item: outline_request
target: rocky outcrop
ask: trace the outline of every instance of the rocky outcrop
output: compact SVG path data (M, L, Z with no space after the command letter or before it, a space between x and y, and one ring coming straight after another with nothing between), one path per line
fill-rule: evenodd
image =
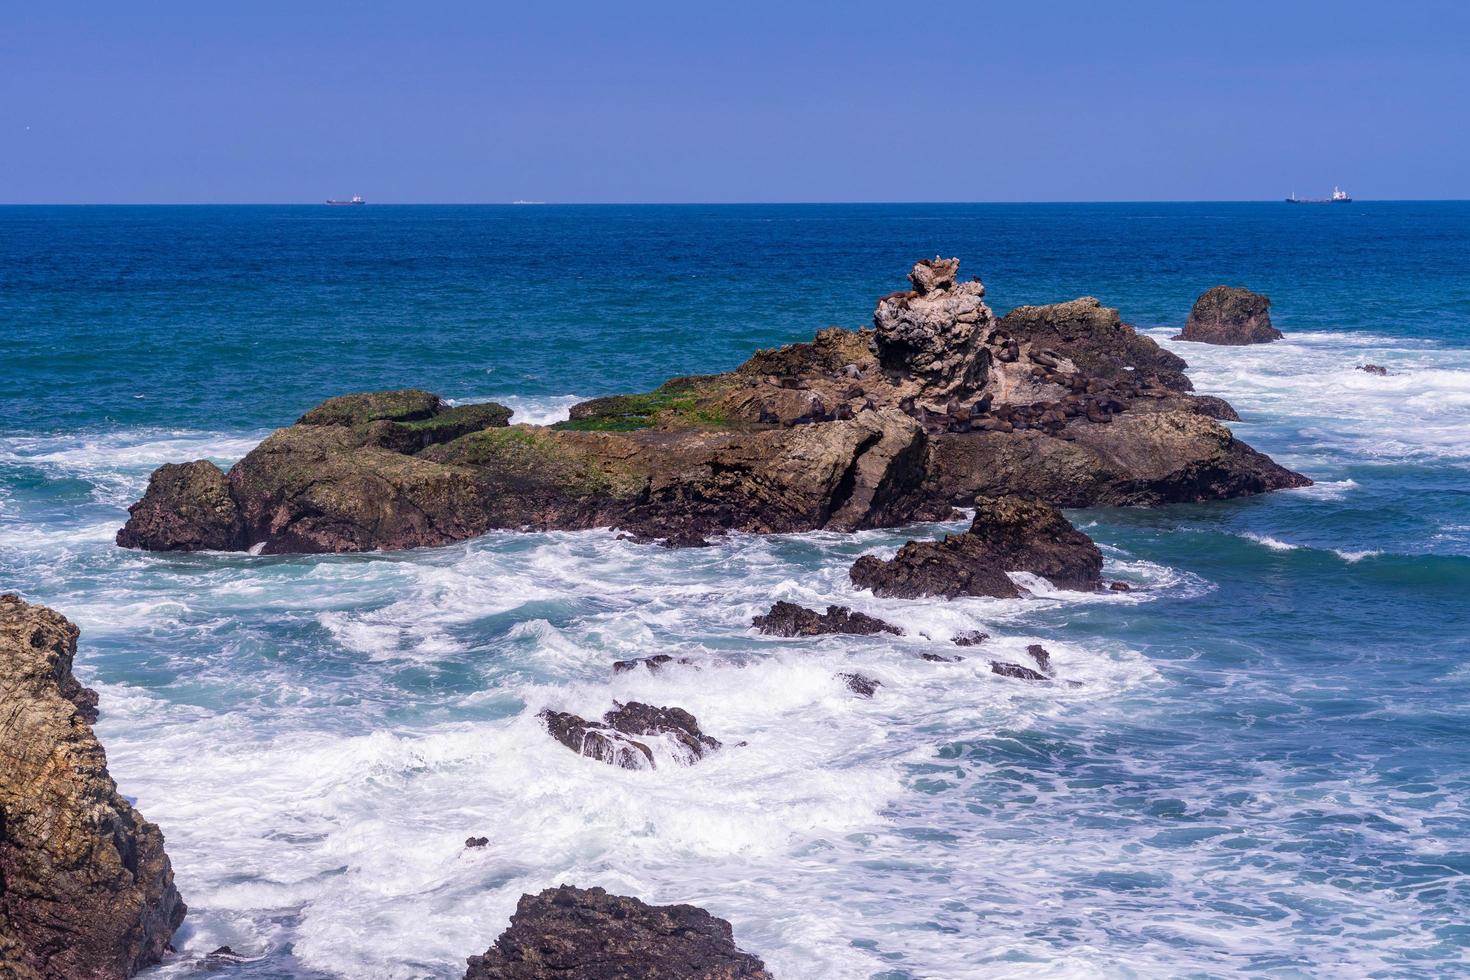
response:
M465 980L717 980L772 980L760 959L736 947L730 924L692 905L653 906L631 897L611 895L602 888L581 889L563 884L534 895L523 895L507 929L483 955L469 957Z
M870 330L821 330L812 341L758 352L733 372L673 379L650 393L607 396L572 407L569 420L550 426L508 425L509 410L493 405L450 406L420 389L332 398L266 439L224 476L205 462L158 472L117 538L121 545L159 550L244 549L265 553L362 551L443 544L497 529L620 528L636 539L690 547L728 530L765 533L871 528L944 518L978 494L1022 493L1067 506L1164 503L1257 493L1309 482L1244 445L1215 420L1236 418L1228 403L1191 394L1183 363L1092 298L1017 309L998 320L984 302L981 283L959 281L957 258L919 262L909 274L911 289L879 299Z
M1385 367L1375 364L1366 364L1357 366L1357 370L1359 370L1375 376L1386 376L1389 372Z
M969 630L955 635L950 639L955 645L964 646L974 646L982 643L989 638L989 634L978 630Z
M824 614L785 600L776 602L768 613L754 617L752 623L759 632L782 637L805 637L834 634L871 635L882 633L902 635L903 630L878 618L854 611L845 606L829 605Z
M654 753L647 743L647 739L663 737L671 744L679 761L689 765L722 746L720 741L704 734L694 716L680 708L658 707L638 702L628 702L604 714L601 722L589 721L571 713L543 710L539 716L552 737L579 754L625 769L656 769Z
M54 611L25 603L14 595L0 595L0 975L19 978L87 978L97 980L127 977L162 958L185 915L159 829L144 819L118 792L90 723L96 719L97 696L71 675L79 630Z
M877 595L904 598L927 596L963 596L1019 597L1023 592L1006 573L1023 571L1040 575L1062 589L1092 590L1101 586L1102 554L1088 537L1075 529L1055 508L1035 500L1012 496L977 500L976 514L970 530L936 541L908 543L888 562L871 555L857 559L849 573L855 587L871 589Z
M245 547L244 525L224 473L211 461L198 460L182 464L164 464L151 475L145 497L129 509L129 520L117 535L117 543L124 547L174 551L239 550Z
M1172 339L1233 346L1264 343L1283 338L1282 333L1272 325L1269 313L1270 300L1265 296L1243 288L1222 285L1211 288L1198 298L1189 315L1184 330Z
M1113 417L1109 423L1068 427L1069 439L1052 438L1041 432L947 433L932 437L929 461L929 497L962 506L976 495L1016 494L1040 499L1061 507L1143 506L1222 499L1310 485L1311 480L1282 466L1250 447L1213 419L1191 412L1137 408Z
M1011 662L991 661L989 665L992 673L1011 678L1032 681L1045 681L1049 679L1043 674L1033 669Z

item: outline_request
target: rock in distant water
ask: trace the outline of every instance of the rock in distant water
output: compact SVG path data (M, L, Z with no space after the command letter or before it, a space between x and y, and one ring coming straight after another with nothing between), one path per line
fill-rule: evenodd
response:
M507 929L483 955L470 957L465 980L772 980L760 959L737 948L730 924L697 907L687 905L653 906L631 897L611 895L602 888L581 889L564 885L533 895L523 895Z
M989 634L978 630L971 630L957 634L952 637L952 641L955 645L964 646L970 646L979 645L989 638Z
M628 702L604 714L601 722L592 722L570 713L544 710L539 715L553 738L580 754L626 769L656 768L652 750L640 738L668 736L682 749L689 764L722 747L720 741L704 734L694 716L680 708L658 707L638 702Z
M1054 507L1038 501L1013 496L977 499L975 518L969 531L937 541L908 542L892 560L884 561L873 556L862 556L851 568L850 577L855 587L872 589L878 595L903 598L974 595L1008 598L1021 596L1021 591L1006 573L1024 571L1040 575L1062 589L1093 590L1101 585L1102 554L1088 537L1075 529Z
M978 495L1024 494L1062 506L1141 505L1239 496L1309 483L1239 441L1213 419L1237 417L1227 402L1191 395L1184 363L1092 298L1017 308L999 321L984 302L984 285L958 279L958 258L920 261L909 273L911 289L880 298L869 330L823 329L811 341L758 352L732 372L672 379L652 392L601 397L572 407L569 419L550 426L508 425L509 410L497 405L448 406L430 392L412 389L331 398L265 440L223 476L206 463L158 472L117 538L121 545L157 550L246 549L267 553L360 551L438 545L495 530L617 528L633 539L689 548L723 532L786 533L819 529L846 531L944 519Z
M833 634L871 635L882 633L902 635L901 629L875 617L853 611L846 606L829 605L823 614L784 600L776 603L767 614L754 617L753 624L760 632L783 637L804 637Z
M1185 329L1173 339L1223 345L1244 345L1264 343L1283 338L1283 334L1272 325L1269 313L1270 300L1265 296L1243 288L1220 285L1207 291L1199 297L1189 315Z
M1364 364L1357 367L1358 370L1377 376L1386 376L1389 372L1385 367L1374 364Z
M158 828L145 820L118 792L106 768L106 757L89 724L96 718L96 695L71 675L79 630L58 613L0 594L0 975L26 980L33 978L124 978L160 960L186 914Z

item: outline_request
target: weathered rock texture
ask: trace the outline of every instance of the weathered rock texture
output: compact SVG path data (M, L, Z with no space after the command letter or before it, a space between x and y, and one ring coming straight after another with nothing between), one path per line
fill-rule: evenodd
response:
M589 721L573 714L545 709L539 715L552 737L580 754L626 769L656 769L655 756L645 740L652 737L668 737L685 764L691 764L721 747L721 741L704 734L694 716L680 708L658 707L638 702L628 702L604 714L601 722Z
M1023 593L1006 572L1030 572L1044 577L1062 589L1091 590L1101 586L1102 557L1094 542L1073 527L1055 508L1038 501L1012 496L978 499L976 516L969 531L936 541L908 542L887 562L871 555L857 559L849 573L854 586L871 589L878 595L903 598L968 595L1016 598Z
M776 602L768 613L754 617L753 624L760 632L783 637L805 637L834 634L871 635L882 633L902 635L901 629L875 617L853 611L846 606L829 605L824 614L784 600Z
M25 603L14 595L0 595L0 977L98 980L127 977L162 958L187 909L174 886L162 834L127 803L107 772L105 755L89 724L96 719L97 696L71 675L79 630L50 609Z
M509 927L482 956L471 956L464 980L771 980L761 960L736 948L730 923L691 905L652 906L632 897L611 895L602 888L581 889L564 885L533 895L522 895Z
M1284 336L1272 325L1269 313L1270 300L1265 296L1243 288L1222 285L1210 289L1199 297L1191 310L1184 330L1173 339L1223 345L1244 345L1270 342Z
M920 261L909 274L911 289L880 299L871 330L824 329L811 342L760 351L731 373L673 379L651 393L602 397L573 407L568 421L551 426L507 425L509 410L491 405L447 408L431 393L416 390L349 395L327 401L266 440L224 475L204 462L159 471L117 538L121 545L159 550L250 549L267 553L355 551L441 544L498 529L574 529L609 526L672 545L700 545L708 534L736 530L760 533L861 529L943 518L979 494L1021 493L1066 506L1191 501L1256 493L1310 482L1239 442L1215 419L1236 417L1223 400L1191 395L1184 363L1092 298L1016 310L997 320L978 281L959 282L956 258Z

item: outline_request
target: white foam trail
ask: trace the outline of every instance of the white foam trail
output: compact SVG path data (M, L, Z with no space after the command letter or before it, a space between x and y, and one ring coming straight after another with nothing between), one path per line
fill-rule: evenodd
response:
M1279 540L1270 536L1251 532L1247 532L1239 536L1255 542L1271 550L1280 552L1298 550L1302 546Z

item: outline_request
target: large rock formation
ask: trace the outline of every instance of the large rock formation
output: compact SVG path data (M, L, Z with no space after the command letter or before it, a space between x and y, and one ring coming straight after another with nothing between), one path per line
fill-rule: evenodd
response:
M1063 505L1148 504L1257 493L1310 482L1239 442L1214 419L1235 416L1223 400L1192 396L1183 363L1091 297L1045 307L1023 307L998 320L984 302L981 283L958 281L958 259L933 259L913 267L909 290L879 300L872 330L825 329L813 341L760 352L729 374L675 378L651 393L598 398L573 407L570 419L552 426L507 425L509 411L500 406L447 407L427 391L382 392L333 398L266 440L224 475L205 462L159 470L117 540L126 546L168 551L228 547L271 553L352 551L440 544L498 529L571 529L610 526L675 544L698 544L709 533L850 530L941 518L979 494L1023 493Z
M1006 572L1029 572L1043 577L1059 588L1089 590L1101 587L1102 556L1095 544L1075 528L1055 508L1038 501L1012 496L978 499L976 516L969 531L936 541L908 542L887 562L871 555L857 559L849 573L854 585L888 597L963 596L1019 597L1022 593Z
M160 960L187 910L174 885L161 833L127 803L107 772L105 755L89 724L96 719L97 696L71 675L79 630L58 613L0 594L0 976L19 978L83 978L101 980L127 977Z
M1243 288L1221 285L1209 289L1198 298L1189 315L1184 330L1172 339L1223 345L1243 345L1264 343L1283 338L1283 334L1272 325L1269 313L1270 301L1268 297Z
M483 955L469 957L466 980L771 980L761 960L736 948L730 923L691 905L652 906L632 897L611 895L602 888L581 889L564 885L533 895L522 895L509 927Z

